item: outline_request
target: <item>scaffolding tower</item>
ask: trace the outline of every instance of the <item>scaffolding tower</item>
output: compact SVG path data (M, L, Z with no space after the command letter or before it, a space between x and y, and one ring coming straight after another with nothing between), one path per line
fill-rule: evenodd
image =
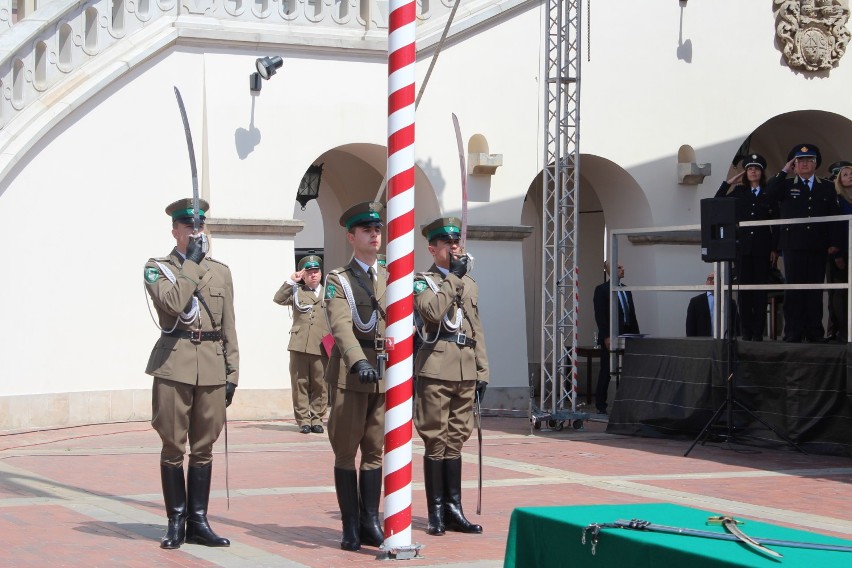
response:
M561 430L566 420L576 429L582 428L587 415L576 411L579 295L578 290L578 232L580 65L580 0L547 0L545 18L544 127L542 190L542 305L541 368L539 396L531 384L530 418L532 427L538 428L543 420L554 429Z

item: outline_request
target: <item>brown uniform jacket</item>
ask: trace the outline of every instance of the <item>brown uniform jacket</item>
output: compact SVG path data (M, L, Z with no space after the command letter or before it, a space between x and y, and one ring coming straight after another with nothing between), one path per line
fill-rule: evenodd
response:
M375 328L369 332L362 332L355 327L350 306L340 280L345 279L348 283L356 308L362 322L368 322L373 312L373 306L367 290L358 283L358 277L368 289L374 284L354 258L349 264L330 272L326 279L324 304L330 330L335 340L326 373L326 379L332 386L337 385L352 391L384 393L385 387L383 378L374 384L361 384L358 375L348 372L356 362L365 358L372 366L377 367L376 350L366 345L373 345L376 338L384 338L386 323L380 315ZM385 266L378 265L378 276L375 285L375 296L384 310L387 273Z
M292 284L285 282L274 296L273 301L280 305L286 305L292 301L293 322L291 328L288 350L316 355L324 355L321 346L321 341L324 336L329 333L326 317L321 308L324 292L323 286L319 285L316 294L302 283ZM310 306L309 310L301 311L297 305Z
M461 278L449 273L446 279L434 264L428 272L416 273L414 283L414 305L424 322L425 339L416 357L414 371L415 376L450 381L474 380L489 381L489 372L484 333L478 310L478 285L468 274ZM462 347L454 343L442 340L433 341L439 332L443 334L463 334L477 342L474 347ZM457 310L454 300L457 294L461 295L463 314L459 330L449 330L443 322L443 316L447 313L449 321L454 322ZM435 293L426 282L426 277L439 287Z
M158 316L160 328L170 330L181 312L190 304L194 292L198 290L210 309L213 318L199 301L199 318L192 324L177 323L176 331L199 327L206 332L219 330L223 340L194 342L190 339L161 335L151 353L146 370L149 375L187 384L206 386L223 385L226 381L238 384L239 353L235 325L232 278L229 267L209 257L198 264L192 261L185 261L174 248L168 257L151 259L145 264L144 280L147 291L153 301ZM158 262L172 272L176 280L173 284L160 268Z

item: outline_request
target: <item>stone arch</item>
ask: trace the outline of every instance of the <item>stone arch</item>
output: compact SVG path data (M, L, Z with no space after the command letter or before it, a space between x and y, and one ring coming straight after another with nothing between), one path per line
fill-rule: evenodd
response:
M318 199L310 202L303 212L299 203L294 203L293 218L305 221L305 228L296 236L295 245L296 249L310 248L323 250L327 267L334 268L348 262L351 252L338 221L342 212L355 203L376 199L386 168L386 148L380 145L365 143L349 143L323 152L311 164L323 164L323 172ZM419 227L438 217L441 213L434 187L420 165L415 165L415 271L429 266L430 258L420 236ZM386 204L386 195L380 195L378 200ZM292 194L294 201L297 188L293 188ZM384 233L385 247L387 243L387 232Z
M580 273L580 345L591 345L596 328L592 300L594 287L603 281L603 266L605 233L606 229L646 226L652 223L650 206L643 190L632 176L621 166L603 157L583 154L580 158L579 209L578 261ZM541 230L542 175L540 171L530 184L521 213L521 224L534 227L533 234L523 242L523 271L531 277L525 279L524 295L527 315L527 348L532 373L536 373L540 358L542 274L542 234ZM631 258L630 264L639 267L654 262L649 252L637 249L637 257ZM647 306L650 314L652 306Z

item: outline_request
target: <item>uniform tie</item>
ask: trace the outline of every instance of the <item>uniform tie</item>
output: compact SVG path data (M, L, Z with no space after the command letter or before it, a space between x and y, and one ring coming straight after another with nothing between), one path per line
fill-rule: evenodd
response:
M757 197L759 192L759 188L754 188L753 187L752 192L755 197Z

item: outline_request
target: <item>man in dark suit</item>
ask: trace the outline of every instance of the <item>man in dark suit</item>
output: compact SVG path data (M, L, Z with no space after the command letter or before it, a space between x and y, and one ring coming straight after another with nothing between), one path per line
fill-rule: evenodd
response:
M801 144L793 148L788 156L789 160L782 170L768 182L767 193L769 198L779 203L780 218L785 219L837 215L839 210L835 190L832 184L815 176L814 172L821 162L820 150L812 144ZM783 254L786 281L790 284L823 283L825 278L825 268L828 255L836 253L839 249L836 242L837 234L831 223L802 223L781 226L779 245ZM785 321L784 340L790 342L812 341L820 342L824 341L822 290L785 290L783 309ZM796 172L793 178L786 177L790 172Z
M610 359L609 355L611 347L610 326L610 282L607 280L595 288L593 301L596 321L598 328L598 344L602 347L601 366L596 389L596 406L599 413L606 414L607 408L608 387L610 380ZM632 293L628 291L618 291L616 299L616 304L618 308L618 335L627 334L639 334L639 328ZM623 265L618 264L616 275L616 286L621 286L621 280L625 273ZM609 264L605 262L605 269L608 275L610 274Z
M686 337L713 337L713 332L715 297L713 291L706 291L691 298L688 306L686 320ZM736 303L732 300L731 306L728 313L735 318L734 325L737 330L739 322L736 319ZM715 282L715 277L714 273L710 273L706 279L705 284L709 286L713 286ZM726 332L723 329L723 336Z

